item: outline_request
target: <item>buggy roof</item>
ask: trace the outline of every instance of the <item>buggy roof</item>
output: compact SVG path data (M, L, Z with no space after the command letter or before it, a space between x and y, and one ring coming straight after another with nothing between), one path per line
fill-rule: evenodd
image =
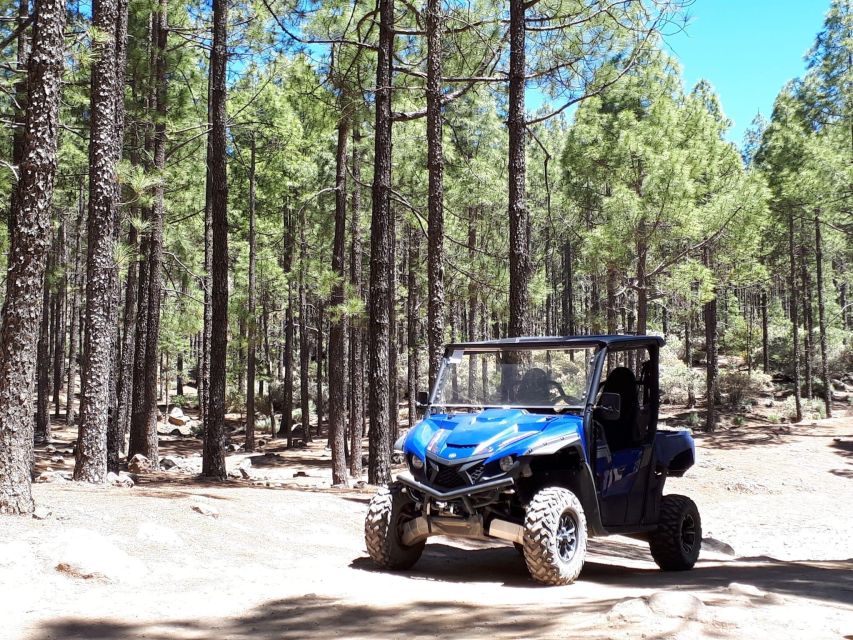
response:
M615 349L649 346L661 347L666 341L661 337L649 335L578 335L573 336L529 337L507 338L470 342L457 342L446 345L446 352L451 352L455 350L474 350L495 351L505 349L546 349L602 347L606 346Z

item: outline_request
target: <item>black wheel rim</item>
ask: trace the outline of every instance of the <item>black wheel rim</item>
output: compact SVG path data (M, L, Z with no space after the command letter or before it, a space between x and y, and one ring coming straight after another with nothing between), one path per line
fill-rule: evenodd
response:
M692 514L686 514L683 520L681 530L681 544L682 548L685 553L690 553L693 551L696 539L696 524Z
M578 527L576 518L571 512L565 512L560 517L556 534L557 551L560 558L563 562L570 562L576 553L578 542L577 531Z

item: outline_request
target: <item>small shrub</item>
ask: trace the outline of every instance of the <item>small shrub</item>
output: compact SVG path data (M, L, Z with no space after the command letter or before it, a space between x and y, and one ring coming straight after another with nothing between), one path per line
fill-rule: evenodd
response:
M718 380L718 387L721 394L726 395L731 406L738 408L742 406L747 399L772 389L770 376L762 373L755 372L751 375L738 371L722 372Z
M668 404L684 404L688 403L689 394L691 389L695 390L701 375L685 364L679 357L677 349L679 345L670 346L669 343L662 348L660 356L661 362L659 382L662 394Z
M744 425L745 423L745 419L742 415L738 415L733 418L733 422L734 426L740 427Z
M687 422L690 427L694 429L698 428L700 424L700 418L698 412L690 412L687 417Z
M173 397L172 396L171 401L173 405L182 408L187 406L188 404L186 397L183 395L177 395Z
M818 420L826 417L825 406L822 400L810 400L803 398L801 404L803 420ZM793 395L786 398L784 405L784 411L789 420L793 421L796 420L796 401Z
M767 417L768 421L772 424L779 424L782 420L781 416L777 413L774 412L767 415Z

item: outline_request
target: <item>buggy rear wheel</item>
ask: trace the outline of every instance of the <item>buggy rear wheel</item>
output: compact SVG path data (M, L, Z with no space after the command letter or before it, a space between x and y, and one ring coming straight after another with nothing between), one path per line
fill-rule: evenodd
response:
M572 583L580 574L585 559L587 540L587 532L585 514L577 497L569 490L558 487L548 487L537 492L527 507L525 519L523 546L525 560L531 576L538 582L549 585L566 585Z
M698 559L702 541L701 519L696 504L686 496L671 494L663 497L660 509L658 528L649 538L650 551L656 563L662 570L671 571L687 570L692 568Z
M404 570L413 566L422 554L426 541L421 541L412 545L403 545L402 540L402 529L405 524L418 516L414 502L400 483L394 482L385 487L381 488L371 500L365 520L365 543L371 559L382 568L393 570Z

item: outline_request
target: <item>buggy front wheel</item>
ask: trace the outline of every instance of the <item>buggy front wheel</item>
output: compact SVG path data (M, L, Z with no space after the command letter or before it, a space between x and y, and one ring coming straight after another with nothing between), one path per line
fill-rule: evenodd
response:
M413 566L419 559L422 554L426 540L410 545L405 545L402 541L402 530L404 525L418 516L414 502L400 483L394 482L387 487L381 488L371 500L365 520L365 543L371 559L383 569L404 570Z
M526 511L523 542L524 557L531 576L538 582L549 585L570 585L578 577L584 564L587 544L587 531L585 515L579 500L570 490L559 487L548 487L537 492L529 504Z

